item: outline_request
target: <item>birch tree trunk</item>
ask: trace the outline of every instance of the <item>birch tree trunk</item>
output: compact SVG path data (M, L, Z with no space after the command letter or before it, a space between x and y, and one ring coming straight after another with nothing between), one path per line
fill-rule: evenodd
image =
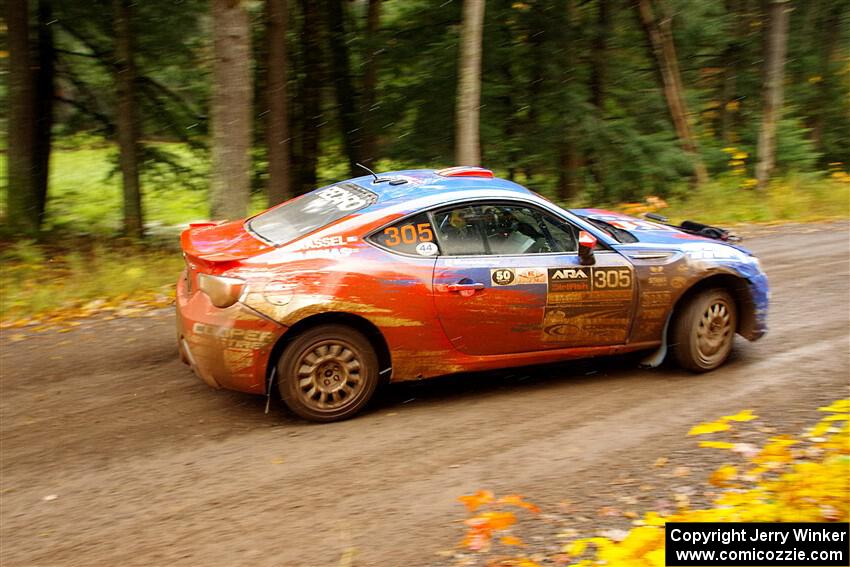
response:
M481 69L483 22L485 4L483 0L464 0L459 69L459 85L456 114L456 137L455 160L457 165L480 165L480 117Z
M247 215L249 198L251 158L252 101L253 91L251 67L251 41L248 15L243 0L211 0L214 62L211 92L212 168L211 191L211 214L214 219L237 219Z
M288 24L288 0L265 0L268 48L267 73L267 97L268 113L266 129L268 160L268 178L267 195L269 207L283 202L291 198L290 161L290 138L287 85L288 73L287 68L288 62L286 37Z
M762 190L766 188L775 165L775 148L777 124L780 118L783 101L784 68L787 44L788 11L787 0L772 0L769 9L769 25L766 56L765 79L763 90L763 105L762 122L758 140L756 174L758 190Z

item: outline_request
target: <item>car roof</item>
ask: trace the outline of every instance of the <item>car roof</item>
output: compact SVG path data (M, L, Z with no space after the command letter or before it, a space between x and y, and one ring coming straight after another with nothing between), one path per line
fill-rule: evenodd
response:
M452 202L454 197L462 198L484 190L500 196L514 195L524 197L531 196L535 194L519 184L499 178L466 176L451 177L438 174L437 170L427 169L401 170L378 174L378 179L382 181L376 183L374 176L368 175L347 180L376 194L378 198L376 203L369 207L370 211L391 208L406 202L423 201L413 208L428 206L430 201L448 200ZM406 180L403 184L391 185L389 181L382 180Z

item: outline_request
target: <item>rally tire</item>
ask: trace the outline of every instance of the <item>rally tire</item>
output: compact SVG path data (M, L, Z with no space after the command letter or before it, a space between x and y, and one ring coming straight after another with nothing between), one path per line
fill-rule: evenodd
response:
M318 422L330 422L346 419L356 414L368 403L374 392L379 380L377 356L370 342L359 332L347 326L334 324L328 324L311 328L294 338L286 347L278 363L278 387L282 400L291 411L305 419Z
M703 291L690 298L684 306L675 314L670 336L670 343L672 358L680 367L696 373L708 372L722 365L730 354L737 326L737 311L735 302L730 293L720 287Z

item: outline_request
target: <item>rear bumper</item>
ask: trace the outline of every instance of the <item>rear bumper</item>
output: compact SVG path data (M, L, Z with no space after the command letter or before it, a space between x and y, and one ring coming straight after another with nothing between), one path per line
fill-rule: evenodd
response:
M223 388L264 395L266 386L266 374L272 349L287 328L266 318L240 303L224 309L213 306L206 295L198 291L190 292L184 274L178 282L176 297L177 342L181 359L208 385L215 388Z

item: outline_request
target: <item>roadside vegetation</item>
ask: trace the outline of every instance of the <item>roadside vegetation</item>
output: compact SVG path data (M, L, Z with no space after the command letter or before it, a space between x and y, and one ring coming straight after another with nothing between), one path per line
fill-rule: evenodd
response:
M2 304L0 323L4 326L39 326L45 321L59 322L103 312L120 311L130 305L160 306L167 303L182 265L178 242L179 231L190 222L209 218L205 184L195 182L208 176L208 162L182 144L157 144L160 149L175 157L189 181L167 176L155 179L142 204L147 216L146 242L114 236L120 231L122 194L115 164L116 149L87 139L76 140L74 149L55 150L46 222L40 239L25 238L11 239L0 245L0 300ZM685 181L671 187L666 199L648 195L637 203L600 202L589 194L581 194L562 205L606 207L637 215L648 211L669 215L672 220L694 219L714 224L805 222L847 218L850 213L850 176L838 167L826 174L806 173L774 179L766 192L753 190L751 181L732 165L727 172L695 190ZM320 183L334 181L347 173L329 162L321 171ZM267 206L262 191L253 193L251 211L256 212ZM380 162L379 170L412 167L407 163ZM558 197L544 187L536 187L553 199Z
M467 532L460 546L466 551L459 554L457 565L485 565L489 567L534 567L549 565L590 567L600 565L640 567L661 567L665 565L664 526L665 522L847 522L850 517L850 478L846 475L850 464L850 399L842 399L817 409L825 416L799 435L773 435L761 447L738 441L736 433L758 417L748 410L694 426L687 435L700 437L699 447L728 453L728 460L711 474L703 491L712 495L708 507L693 507L686 496L676 498L676 512L646 511L642 516L629 512L633 527L628 530L607 530L593 534L576 534L563 544L557 544L557 553L539 553L521 550L541 545L527 542L517 535L523 525L534 522L542 511L516 494L498 498L492 492L484 490L458 498L471 515L463 522ZM544 539L548 544L563 534L548 534Z

